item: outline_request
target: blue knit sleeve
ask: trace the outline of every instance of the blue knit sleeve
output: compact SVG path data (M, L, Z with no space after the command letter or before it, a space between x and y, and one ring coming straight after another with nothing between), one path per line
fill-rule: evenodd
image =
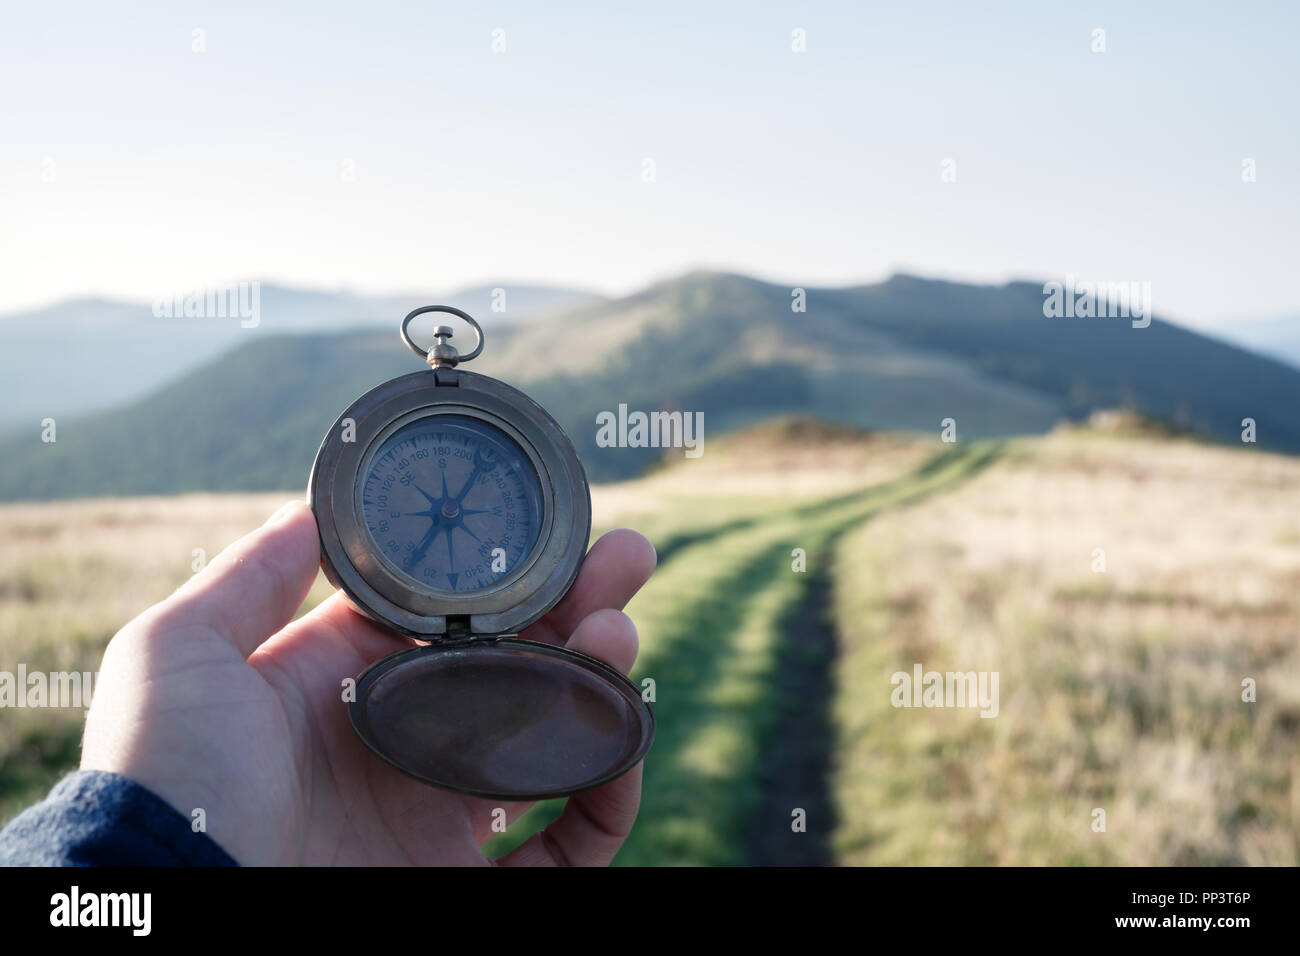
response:
M194 832L188 819L150 790L124 776L99 771L77 771L62 779L44 800L21 813L0 833L0 865L59 866L235 866L237 862L206 833Z

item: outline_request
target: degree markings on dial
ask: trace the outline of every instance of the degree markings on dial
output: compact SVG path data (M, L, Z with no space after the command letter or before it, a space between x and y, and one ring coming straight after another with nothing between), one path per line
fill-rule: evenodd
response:
M453 591L468 578L468 589L489 585L502 572L490 570L493 548L502 547L506 550L507 571L532 547L540 488L520 471L525 460L507 436L476 433L456 434L455 429L409 434L373 460L362 489L365 525L382 552L410 576L423 567L423 583L432 584L442 576ZM416 506L422 511L399 509L394 505L410 497L406 490L413 487L425 500ZM455 450L444 455L442 467L426 452L423 458L414 458L426 445ZM463 531L473 544L468 550L455 548L455 531ZM399 471L393 467L402 457L416 459ZM467 523L476 519L487 522L472 530ZM443 496L434 500L426 491L431 487ZM458 558L468 554L472 563L465 567ZM484 493L494 494L495 501L481 499ZM436 541L446 532L445 548ZM466 504L483 504L487 507L462 507ZM430 527L419 526L427 518ZM447 567L437 566L445 558ZM418 519L414 525L404 519Z

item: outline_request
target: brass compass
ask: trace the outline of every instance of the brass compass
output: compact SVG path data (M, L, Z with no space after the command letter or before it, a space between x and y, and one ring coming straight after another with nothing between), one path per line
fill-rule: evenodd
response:
M361 612L394 631L420 641L375 663L360 676L349 712L355 731L374 753L407 774L440 787L502 800L530 800L569 794L613 780L641 760L654 737L654 715L635 684L605 663L562 647L515 637L557 604L575 581L590 539L590 491L575 448L556 422L536 401L502 382L458 367L482 354L483 330L469 314L448 306L426 306L408 313L401 325L402 342L425 359L428 367L377 386L348 406L325 436L312 469L307 496L319 525L324 572ZM463 356L451 343L451 327L435 327L431 348L421 348L410 336L411 321L426 312L453 314L475 331L475 347Z

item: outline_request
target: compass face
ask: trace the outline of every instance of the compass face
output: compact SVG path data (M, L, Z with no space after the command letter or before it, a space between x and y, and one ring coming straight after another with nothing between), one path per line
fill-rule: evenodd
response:
M379 447L362 479L361 499L364 523L377 549L400 574L421 587L445 591L464 592L489 588L513 571L534 549L542 522L542 491L539 476L522 448L501 429L475 418L452 414L423 417L398 429Z

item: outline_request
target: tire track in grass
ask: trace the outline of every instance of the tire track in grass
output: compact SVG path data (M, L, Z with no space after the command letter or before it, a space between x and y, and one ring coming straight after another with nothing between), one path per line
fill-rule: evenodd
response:
M785 618L773 691L778 717L771 729L758 770L762 797L747 844L750 865L818 866L834 863L833 841L837 826L832 776L837 735L832 710L837 688L835 669L839 654L838 637L833 614L831 560L839 551L841 539L888 509L907 506L961 483L991 463L1000 452L1000 446L991 445L937 455L912 474L913 488L900 499L871 508L854 521L824 524L815 539L816 553L810 551L803 598ZM795 811L803 811L803 830L794 829ZM938 475L939 484L925 482ZM906 482L889 490L899 491Z
M685 552L663 574L658 586L633 613L651 639L638 673L655 679L658 730L652 760L647 762L641 819L619 858L619 863L733 864L743 862L740 844L744 819L758 798L750 769L756 757L753 721L763 710L771 646L775 643L769 627L787 601L797 597L798 583L788 580L783 526L763 527Z
M762 796L750 835L748 863L759 866L822 866L832 864L831 835L836 829L835 809L830 792L833 742L830 705L835 687L831 672L838 653L836 633L825 618L831 585L821 559L830 549L814 556L815 565L809 569L804 597L786 618L781 629L785 637L779 652L773 687L777 719L758 769ZM803 829L795 830L795 813L803 814Z
M655 682L657 732L647 767L641 816L632 837L619 855L618 863L727 862L728 846L708 829L725 808L700 806L700 796L713 790L705 746L690 751L694 729L684 719L693 714L727 712L735 702L742 706L753 668L748 659L758 643L753 626L747 641L741 633L747 623L740 604L748 583L760 576L770 577L784 552L772 543L780 536L772 529L761 526L713 537L678 551L678 557L662 565L628 609L642 637L642 652L631 678L651 677ZM491 857L503 854L560 814L565 800L544 802L514 823L507 833L485 848ZM738 752L739 746L716 748L728 765ZM662 653L665 642L678 649L673 653ZM651 839L640 838L652 828L656 833ZM767 612L759 601L757 615Z
M759 821L763 799L781 808L779 832L789 833L788 787L764 771L765 758L771 752L800 753L802 728L782 732L777 697L784 651L793 641L784 626L809 597L810 577L791 572L791 548L804 547L810 555L827 554L837 535L886 508L909 504L957 482L987 464L998 451L993 445L943 452L909 475L851 495L765 517L751 528L685 548L657 574L631 611L647 638L638 674L655 678L659 735L648 762L641 820L619 859L621 863L731 864L753 862L755 826L773 826L772 820ZM814 762L800 776L785 778L789 787L808 787L829 807L828 765ZM806 666L828 686L833 658L809 656ZM828 712L814 725L816 741L828 753L833 736ZM827 847L832 823L827 814L818 824ZM806 674L801 668L794 681L803 687Z

